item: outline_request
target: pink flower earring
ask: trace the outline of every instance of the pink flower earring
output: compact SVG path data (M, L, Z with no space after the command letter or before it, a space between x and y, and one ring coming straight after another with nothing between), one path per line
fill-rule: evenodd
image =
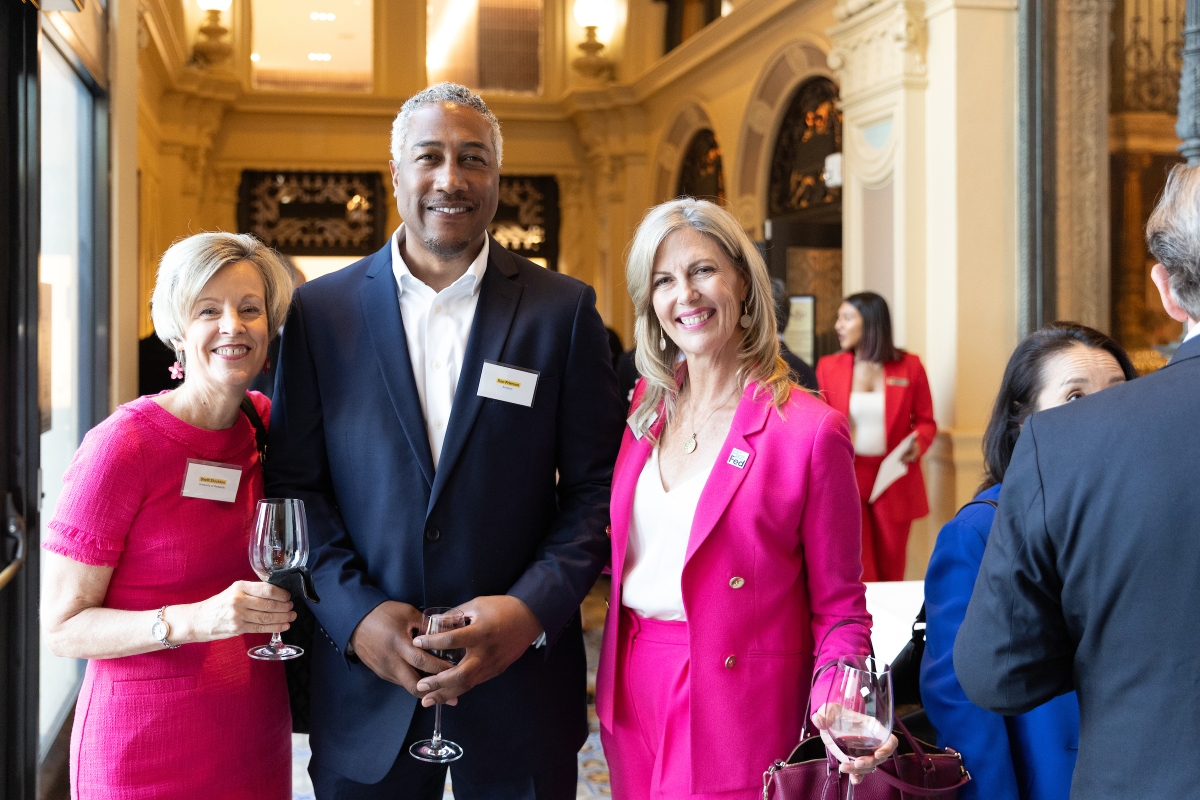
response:
M265 360L264 365L262 369L262 374L268 374L270 370L271 366L271 362L270 362L269 358Z
M185 358L183 350L177 352L177 359L169 369L170 376L174 380L183 380L185 376Z

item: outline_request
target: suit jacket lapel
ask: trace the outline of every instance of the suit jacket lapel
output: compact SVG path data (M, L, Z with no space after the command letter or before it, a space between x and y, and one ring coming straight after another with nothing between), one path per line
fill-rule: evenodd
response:
M467 345L439 462L434 478L428 509L432 510L459 458L484 401L478 394L478 386L484 361L500 361L523 289L518 270L510 253L492 240L489 245L488 263L483 276L478 303Z
M632 432L626 432L631 441L630 447L623 447L614 470L611 491L610 517L614 531L624 531L624 535L614 535L612 542L613 551L612 562L613 576L618 585L623 575L624 560L628 549L629 532L632 518L632 507L639 480L653 449L650 438L661 436L664 425L660 415L640 438L633 438Z
M694 518L685 559L686 564L710 534L727 508L746 475L754 467L755 451L747 438L760 431L764 426L768 415L773 407L769 394L757 400L753 399L757 384L752 382L747 386L736 412L729 432L700 496ZM748 454L744 466L739 468L727 462L734 447Z
M392 269L390 243L375 254L374 260L359 291L364 317L387 390L406 437L428 485L434 483L434 470L427 430L413 375L398 298L398 289Z

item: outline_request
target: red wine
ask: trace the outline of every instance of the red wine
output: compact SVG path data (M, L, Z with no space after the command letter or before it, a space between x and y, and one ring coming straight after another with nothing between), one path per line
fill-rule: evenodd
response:
M844 737L835 737L834 741L844 754L852 758L867 756L873 756L876 750L882 745L882 741L876 737L858 736L848 736Z
M457 648L446 650L428 650L430 654L440 659L448 662L456 666L465 655L465 648Z

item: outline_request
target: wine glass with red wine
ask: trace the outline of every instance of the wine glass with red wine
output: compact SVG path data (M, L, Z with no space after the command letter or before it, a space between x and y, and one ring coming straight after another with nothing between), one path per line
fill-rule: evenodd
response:
M893 704L890 665L878 663L873 656L854 655L841 657L833 671L833 680L823 712L827 726L821 733L828 748L839 761L844 762L865 756L873 756L877 749L884 745L891 735L893 720ZM854 783L849 783L846 800L853 800Z
M461 746L442 737L441 730L442 704L437 704L435 712L435 724L432 738L416 742L410 746L410 754L419 760L432 763L449 763L462 757L463 751ZM438 634L465 627L469 622L462 611L453 608L433 607L423 611L421 634ZM465 648L446 650L428 649L433 656L455 665L459 663L465 655Z

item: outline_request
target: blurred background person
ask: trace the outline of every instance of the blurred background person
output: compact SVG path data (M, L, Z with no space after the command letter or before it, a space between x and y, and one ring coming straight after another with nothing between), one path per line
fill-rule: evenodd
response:
M635 235L627 264L627 281L636 312L637 366L643 376L615 469L611 504L612 584L597 683L597 710L615 798L758 798L765 763L791 751L800 737L814 666L869 651L870 620L860 577L860 540L852 445L844 417L792 383L788 366L780 357L775 312L766 265L733 215L711 202L684 198L650 209ZM878 752L842 765L842 772L867 772L896 747L893 736ZM824 701L828 687L818 682L814 710Z
M790 368L793 381L806 390L815 393L819 390L816 374L811 366L788 348L784 339L784 332L788 324L790 313L790 302L784 281L773 277L771 283L780 352L780 356Z
M968 608L954 645L954 670L969 700L1005 716L1022 714L1073 688L1077 693L1082 724L1071 795L1074 800L1196 796L1197 768L1172 758L1170 744L1188 736L1200 717L1197 646L1200 635L1200 538L1197 534L1200 506L1193 466L1200 447L1200 210L1200 168L1175 166L1146 228L1148 248L1157 261L1150 273L1169 316L1189 325L1189 332L1167 366L1149 375L1030 417L1023 427L1004 478L1001 500Z
M855 471L861 500L863 581L899 581L904 579L907 542L912 521L926 515L929 510L925 485L919 459L929 449L937 431L927 376L918 357L894 347L890 314L886 301L879 294L864 292L848 296L839 307L835 329L842 352L819 359L816 372L820 389L829 405L849 417L855 452ZM912 433L916 432L900 459L910 466L906 474L896 480L873 503L869 501L882 461Z
M921 669L921 698L929 719L938 731L938 745L959 750L974 780L959 791L961 800L1059 800L1068 796L1079 743L1079 709L1075 692L1061 695L1020 716L1006 717L980 708L967 699L953 669L953 645L975 583L996 512L1001 486L1022 426L1032 413L1062 405L1137 377L1137 373L1123 348L1107 335L1073 322L1058 322L1029 335L1017 347L1009 360L983 441L985 479L974 501L961 509L940 531L925 578L926 644Z
M89 660L77 705L71 744L71 796L77 800L205 797L289 799L291 783L291 722L282 663L252 660L246 651L295 619L288 591L256 580L247 555L256 502L265 495L254 427L240 407L248 395L262 421L269 418L270 400L246 390L262 369L269 342L285 318L291 298L291 277L272 251L247 234L204 233L176 242L162 257L151 306L156 332L175 349L186 374L178 389L127 403L87 434L70 467L45 541L41 615L44 638L52 654ZM190 496L184 478L193 459L240 471L240 479L227 501Z
M268 399L273 398L274 387L282 329L282 323L273 337L269 346L266 362L262 371L251 384L251 390L263 393ZM306 278L290 257L276 252L276 256L288 271L293 283L293 289L298 288L306 282Z

